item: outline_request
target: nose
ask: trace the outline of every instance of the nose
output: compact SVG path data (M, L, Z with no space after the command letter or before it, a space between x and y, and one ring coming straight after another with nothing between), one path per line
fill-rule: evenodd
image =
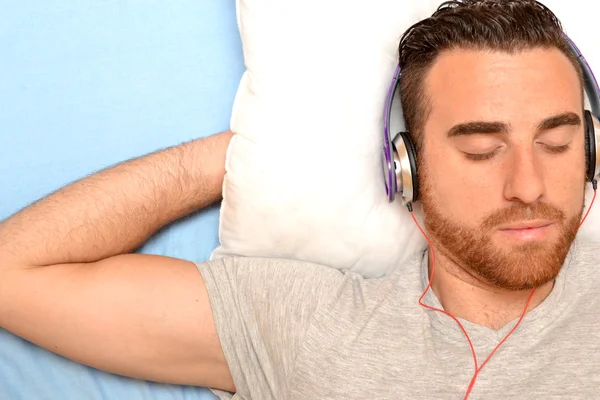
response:
M511 156L507 161L506 170L506 180L504 190L504 195L507 200L512 201L519 201L525 204L532 204L536 202L543 196L545 189L540 163L536 161L536 157L532 146L523 146L519 149L514 149Z

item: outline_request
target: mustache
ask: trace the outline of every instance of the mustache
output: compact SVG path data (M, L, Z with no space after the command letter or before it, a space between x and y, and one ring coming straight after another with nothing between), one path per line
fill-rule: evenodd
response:
M556 207L546 203L537 203L534 205L527 205L520 203L516 203L508 207L495 212L484 219L481 225L486 231L498 225L503 224L526 220L545 219L559 222L563 222L567 217L563 211Z

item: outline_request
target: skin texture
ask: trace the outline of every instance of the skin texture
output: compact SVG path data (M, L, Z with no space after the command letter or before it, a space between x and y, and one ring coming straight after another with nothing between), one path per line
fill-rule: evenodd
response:
M566 57L557 50L536 49L513 53L455 50L442 54L428 73L425 86L432 110L424 128L424 144L419 161L424 218L437 258L433 289L447 311L471 321L498 329L521 313L532 288L537 288L531 307L539 304L550 291L578 228L584 203L585 166L581 86L575 69ZM532 221L547 227L527 231L503 229Z

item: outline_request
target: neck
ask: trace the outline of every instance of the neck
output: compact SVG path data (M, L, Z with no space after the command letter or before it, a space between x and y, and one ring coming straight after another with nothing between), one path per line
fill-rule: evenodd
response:
M467 272L448 258L436 251L435 256L436 260L433 281L431 287L444 309L455 317L464 319L475 324L488 327L495 330L499 330L509 322L521 316L528 299L531 294L531 290L521 291L513 291L500 289L488 285ZM538 287L528 306L529 311L543 302L553 288L553 281ZM432 258L430 249L429 256L429 277L432 272Z

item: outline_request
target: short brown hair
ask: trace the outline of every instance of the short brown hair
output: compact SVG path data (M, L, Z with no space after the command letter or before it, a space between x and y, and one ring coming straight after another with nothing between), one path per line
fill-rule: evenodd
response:
M447 1L441 4L432 16L413 25L403 34L399 46L399 62L402 69L399 86L406 126L417 148L421 149L423 128L430 111L428 98L424 88L424 78L438 56L443 51L455 49L480 50L495 50L513 53L522 50L537 48L558 48L573 62L582 83L583 79L581 68L576 57L565 40L561 23L552 11L542 4L533 0L464 0L462 1Z

